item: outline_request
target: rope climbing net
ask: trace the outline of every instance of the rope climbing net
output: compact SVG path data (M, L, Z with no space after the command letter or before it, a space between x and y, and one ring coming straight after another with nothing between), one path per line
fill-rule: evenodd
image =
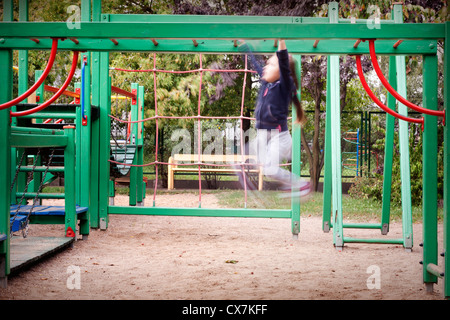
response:
M112 160L108 160L112 163L119 165L142 167L149 166L155 166L155 180L153 196L153 204L155 204L158 181L158 167L161 165L171 165L172 163L161 161L159 151L159 119L192 119L197 121L197 161L193 163L177 163L177 166L198 166L199 207L201 206L202 192L202 187L201 183L202 179L201 170L201 166L222 167L239 167L242 173L245 202L245 207L247 203L248 185L247 186L246 168L262 165L257 163L247 163L245 157L245 147L243 129L243 120L255 120L255 118L244 115L245 97L245 90L247 83L248 73L253 74L258 72L248 69L248 56L244 54L244 69L227 69L229 70L204 68L203 69L202 54L199 54L199 69L180 71L157 69L156 62L156 52L153 55L153 69L128 69L113 67L109 69L122 72L129 72L152 73L153 77L154 103L154 116L138 120L133 121L121 119L110 114L109 118L122 123L126 123L130 126L136 123L155 120L156 129L156 141L154 161L144 164L128 164ZM198 73L200 81L197 104L197 114L189 116L172 116L159 114L158 109L157 86L157 73L170 73L175 74ZM224 72L244 73L240 106L240 114L237 116L213 116L201 114L201 107L203 76L205 72L225 73ZM206 162L202 161L201 138L201 120L212 120L214 119L225 120L236 120L240 121L240 149L241 161L238 163L220 163ZM290 163L286 163L282 166L290 165Z

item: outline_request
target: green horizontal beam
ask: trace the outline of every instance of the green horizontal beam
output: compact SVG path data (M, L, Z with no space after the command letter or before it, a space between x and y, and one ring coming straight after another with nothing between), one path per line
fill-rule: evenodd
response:
M11 147L21 148L30 147L43 147L41 148L50 147L65 147L68 142L67 136L57 135L29 134L15 133L11 133Z
M49 135L64 135L64 131L63 130L59 130L42 128L26 127L12 126L11 128L11 132L14 133L32 134Z
M358 238L344 237L344 243L370 243L389 244L403 244L403 239L387 239L373 238L374 239L367 238L369 239Z
M55 119L76 119L76 111L81 105L61 104L52 104L46 108L41 111L33 113L29 115L23 116L20 118L27 118L46 119L50 118ZM38 106L38 104L17 104L17 111L22 111L30 109ZM63 42L59 42L62 44Z
M165 39L157 39L158 45L155 46L150 39L118 39L116 45L108 39L79 39L77 43L67 40L59 43L58 50L101 51L130 51L190 53L221 53L242 54L234 44L234 40L198 40L198 46L194 46L193 41L184 39L171 40ZM315 48L313 47L315 40L287 40L286 43L290 52L296 54L369 54L369 47L368 42L362 42L354 49L355 40L323 40L319 42ZM384 55L407 55L436 54L437 50L437 40L417 40L405 41L396 48L392 48L396 40L380 40L376 42L376 48L377 54ZM33 50L50 50L51 46L51 39L41 39L38 44L28 39L16 39L6 39L0 43L0 49ZM255 53L274 53L277 49L273 40L254 40L250 42Z
M108 206L108 214L152 215L177 216L193 216L226 217L241 217L264 218L291 218L291 210L279 210L257 209L223 209L209 208L178 208L156 207L139 207L129 206L125 207L119 206Z
M283 37L285 39L364 39L368 38L381 39L445 39L445 24L431 23L409 24L387 24L376 27L364 24L300 23L219 23L207 22L203 23L191 22L183 22L181 15L178 22L81 22L78 28L69 28L67 22L0 22L0 38L50 38L55 37L84 39L82 38L115 39L127 38L134 39L138 38L194 39L271 39Z
M63 193L40 193L38 194L34 192L25 192L27 193L20 192L16 192L16 196L17 198L21 198L22 196L26 198L35 198L36 196L36 194L39 199L63 199L65 198L65 194Z
M65 168L62 166L48 166L50 167L44 166L35 166L33 169L33 166L21 166L20 169L21 172L46 172L44 171L53 172L64 172Z
M76 119L76 114L72 112L60 112L56 113L50 112L37 112L32 114L23 116L21 118L43 119Z
M383 226L379 223L372 223L374 224L368 223L344 223L343 226L343 228L363 229L381 229L382 227Z

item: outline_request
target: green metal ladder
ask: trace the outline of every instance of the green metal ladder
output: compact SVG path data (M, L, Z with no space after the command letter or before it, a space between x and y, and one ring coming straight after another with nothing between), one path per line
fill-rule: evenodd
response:
M400 120L399 127L400 159L401 174L402 212L403 237L395 239L381 238L360 238L344 237L344 228L373 229L380 229L382 235L386 235L389 230L393 151L394 125L395 118L387 114L386 131L383 196L383 207L381 223L343 223L342 194L341 142L340 119L340 98L339 56L331 55L328 59L327 101L325 151L325 172L324 185L323 220L322 228L325 233L333 229L333 243L338 250L342 250L345 243L371 243L402 244L407 251L412 251L413 242L410 173L408 135L408 123ZM390 57L390 83L402 96L406 96L406 84L405 61L404 56ZM389 94L388 107L395 110L395 99ZM399 104L398 108L400 114L407 114L407 107ZM402 22L401 15L396 15L396 21ZM337 23L337 15L335 18Z

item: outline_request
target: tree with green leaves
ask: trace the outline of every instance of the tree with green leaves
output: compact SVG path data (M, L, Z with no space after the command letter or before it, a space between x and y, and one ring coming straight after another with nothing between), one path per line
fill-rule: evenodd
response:
M221 73L204 73L201 89L198 73L180 75L156 73L157 84L156 95L159 113L167 115L195 115L198 101L198 92L202 92L201 102L202 114L207 115L228 116L238 114L242 92L243 74ZM102 12L132 14L170 14L294 16L327 16L328 1L322 0L301 1L297 0L256 0L127 0L102 1ZM325 86L326 82L326 56L302 56L302 98L305 109L311 111L313 115L302 129L302 145L309 167L313 189L317 190L321 170L323 166ZM199 67L199 55L189 54L157 54L155 59L152 53L110 53L110 66L133 69L153 69L154 58L158 68L169 70L191 70ZM365 109L367 101L360 95L362 91L356 79L356 68L353 57L341 57L341 111L347 111ZM440 22L448 20L447 2L443 1L421 0L405 1L404 10L405 22ZM66 21L68 16L67 7L71 5L81 5L81 1L71 1L29 0L29 21ZM367 18L377 14L381 19L390 18L391 1L378 0L368 5L363 0L340 0L339 5L339 17ZM132 82L136 82L145 87L146 118L154 115L155 94L153 86L153 73L123 73L111 70L113 84L129 91ZM239 69L243 67L243 58L235 55L202 55L203 65L210 68L227 69ZM70 67L70 52L58 53L55 67L49 75L47 85L60 86ZM408 58L407 64L410 75L417 74L413 81L409 81L408 93L413 101L420 100L420 74L421 62L420 58ZM253 113L256 92L253 82L259 80L248 77L245 92L244 115L249 116ZM30 83L34 82L34 70L43 69L46 62L46 55L38 51L30 51L29 76ZM193 121L160 119L161 136L169 137L172 128L193 126ZM154 152L155 126L153 120L145 123L148 146L146 151L149 158ZM126 109L126 104L122 100L118 105L118 113ZM244 131L252 125L249 121L244 121ZM162 152L163 160L167 160L170 152ZM365 63L364 70L369 72L369 63ZM79 80L79 75L75 75L75 80ZM219 120L215 125L223 125ZM343 119L343 126L346 121L352 119ZM19 19L16 12L15 19Z

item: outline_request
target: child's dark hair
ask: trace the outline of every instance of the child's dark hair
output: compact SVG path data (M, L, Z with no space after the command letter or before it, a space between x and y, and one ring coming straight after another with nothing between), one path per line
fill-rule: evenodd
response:
M293 94L292 100L294 105L296 109L296 115L297 117L296 122L302 124L306 123L306 116L304 111L302 108L301 103L298 98L298 97L295 91ZM289 55L289 63L291 74L292 77L297 91L300 87L298 82L297 71L297 61L291 56L293 55Z

